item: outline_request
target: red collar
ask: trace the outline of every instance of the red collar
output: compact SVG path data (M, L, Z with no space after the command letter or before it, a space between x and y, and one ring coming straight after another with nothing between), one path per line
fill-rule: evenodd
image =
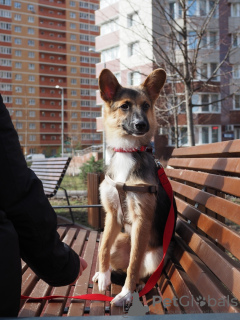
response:
M139 148L114 148L113 150L116 152L126 153L139 152L148 152L152 153L152 148L147 146L142 146Z

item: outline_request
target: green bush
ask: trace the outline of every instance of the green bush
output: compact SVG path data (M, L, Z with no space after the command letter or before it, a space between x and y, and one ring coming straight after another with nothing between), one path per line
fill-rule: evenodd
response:
M100 160L96 161L94 156L93 156L85 163L84 163L80 169L81 170L80 175L80 177L83 182L83 183L87 183L87 174L90 173L99 173L103 172L103 160Z

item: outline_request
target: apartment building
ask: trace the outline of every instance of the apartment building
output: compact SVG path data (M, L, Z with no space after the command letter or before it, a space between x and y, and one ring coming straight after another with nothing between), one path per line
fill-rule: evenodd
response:
M19 138L24 154L43 152L48 155L59 154L61 146L61 126L63 121L64 143L64 152L69 152L74 148L83 148L88 146L102 143L101 133L96 132L96 117L101 116L101 108L96 105L96 93L97 85L95 64L99 62L99 55L95 50L95 38L99 33L99 27L95 25L95 18L94 13L99 7L99 0L74 1L66 0L34 0L30 1L0 0L0 91L12 117L13 122L18 132ZM64 109L62 118L62 105Z
M179 70L183 72L183 55L180 44L184 41L181 34L177 34L174 48L172 45L173 37L168 36L174 32L170 25L172 20L179 30L183 25L183 9L178 0L154 0L150 1L122 0L100 0L100 9L95 12L96 23L100 28L100 34L96 39L96 50L101 52L101 62L97 64L97 76L102 68L107 67L112 71L123 85L139 85L153 69L160 66L167 70L168 77L164 97L158 107L158 113L159 127L155 139L156 152L158 156L168 157L176 143L176 129L178 134L178 146L188 146L187 125L184 89L183 82L174 76L176 70L166 63L167 57L177 65ZM195 91L192 96L193 112L193 119L196 145L240 138L240 62L239 57L240 49L240 2L220 0L218 5L215 1L207 0L198 0L194 1L186 1L187 11L187 23L188 31L187 38L189 57L192 61L198 45L199 31L209 15L212 15L206 29L201 36L201 43L196 62L191 75L192 86ZM97 94L97 105L103 104L98 93ZM176 110L177 129L172 109Z

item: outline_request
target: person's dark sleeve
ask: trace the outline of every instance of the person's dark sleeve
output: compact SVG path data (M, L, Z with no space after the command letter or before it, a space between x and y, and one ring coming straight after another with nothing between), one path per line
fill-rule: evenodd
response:
M72 283L77 277L79 272L80 264L78 255L68 246L59 240L59 236L56 230L57 224L57 218L55 213L43 191L42 183L31 169L27 168L26 162L22 153L16 132L14 128L7 110L0 94L0 207L5 213L14 226L19 238L20 253L22 258L32 269L38 276L49 284L55 286L63 286Z

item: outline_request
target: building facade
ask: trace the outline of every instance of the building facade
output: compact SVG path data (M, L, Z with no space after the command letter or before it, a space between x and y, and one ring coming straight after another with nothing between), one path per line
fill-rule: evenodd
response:
M155 139L156 152L159 157L169 157L177 139L179 147L189 145L187 134L187 126L184 83L179 75L184 73L184 56L183 49L186 42L189 60L189 77L191 85L193 120L196 145L240 138L240 62L239 58L240 44L240 35L239 31L240 21L240 2L235 0L229 1L222 0L218 1L202 0L180 2L176 0L154 0L150 1L120 0L101 0L100 9L96 11L96 23L100 28L100 34L96 39L96 50L101 52L101 62L97 64L97 77L102 68L107 67L114 73L122 85L139 85L153 69L160 66L166 69L168 76L167 81L161 102L157 105L159 126ZM187 33L185 38L183 31L184 18L186 18ZM98 93L97 98L97 104L103 104ZM211 15L205 30L204 24ZM181 4L185 2L185 7Z
M96 93L97 85L95 64L99 62L99 55L95 50L95 37L99 35L99 27L95 25L95 12L99 7L99 0L76 1L64 0L36 0L30 1L0 0L0 91L12 117L13 122L18 132L21 145L25 154L42 152L49 156L59 154L61 146L61 130L62 120L64 120L64 146L65 152L69 152L74 148L80 149L88 146L102 143L101 133L96 132L96 117L101 116L101 108L96 105ZM62 119L62 93L63 96L64 119Z

